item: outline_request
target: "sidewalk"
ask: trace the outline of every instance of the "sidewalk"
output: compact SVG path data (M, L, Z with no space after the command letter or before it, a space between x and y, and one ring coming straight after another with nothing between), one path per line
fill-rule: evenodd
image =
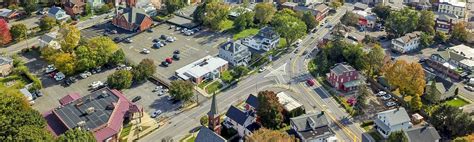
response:
M158 122L149 116L149 115L145 113L142 115L145 115L141 118L141 122L140 123L140 119L136 118L129 123L133 126L131 126L131 129L128 135L129 136L121 136L121 138L126 139L127 142L131 142L144 136L155 130L165 124L162 122Z

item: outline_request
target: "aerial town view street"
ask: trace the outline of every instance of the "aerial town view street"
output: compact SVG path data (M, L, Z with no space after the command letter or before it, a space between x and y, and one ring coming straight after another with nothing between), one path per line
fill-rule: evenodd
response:
M0 141L65 142L297 142L435 142L441 141L474 142L474 0L254 0L0 0Z

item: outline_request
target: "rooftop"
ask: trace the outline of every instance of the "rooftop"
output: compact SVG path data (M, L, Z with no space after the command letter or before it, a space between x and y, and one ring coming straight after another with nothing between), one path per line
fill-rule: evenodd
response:
M0 65L11 64L13 63L13 59L9 57L4 56L0 56Z
M286 94L287 93L281 92L277 94L278 99L279 103L283 105L284 109L288 111L291 111L297 108L302 107L302 104L298 102L294 99Z
M445 3L459 7L466 7L466 3L465 1L457 0L439 0L439 3Z
M196 137L195 142L224 142L228 141L224 139L224 138L217 134L213 131L206 127L202 126Z
M469 59L474 60L474 48L467 46L463 44L459 45L458 45L448 48L451 50Z
M334 134L329 127L329 123L323 111L318 113L315 113L307 114L292 118L290 118L291 124L295 127L297 132L301 134L305 139L313 139L315 138L329 136Z
M412 41L412 40L417 38L420 37L421 33L420 31L416 31L414 32L405 34L405 35L396 39L393 40L396 40L402 43L402 44L406 44Z
M409 140L409 141L414 142L433 142L441 139L440 135L438 133L434 127L428 126L421 126L423 127L412 128L405 131L405 134Z
M176 74L183 79L187 80L190 77L196 78L200 77L221 67L227 64L228 64L228 62L221 58L217 57L213 57L209 55L205 57L185 66L177 70L176 69Z
M355 71L355 69L351 66L344 63L337 63L332 69L331 67L331 71L337 74L338 75L340 75L346 72L353 71Z
M226 115L229 119L231 119L237 123L238 124L243 126L244 125L246 121L253 119L253 117L249 115L247 115L247 113L233 106L230 106L230 107L227 112Z
M410 119L406 111L403 107L399 107L401 108L397 108L381 112L379 112L377 118L380 118L385 119L385 122L392 126L395 125L400 124L406 122L410 122Z
M257 96L250 94L245 103L246 103L255 108L258 108L258 104L259 104Z
M441 100L445 100L447 98L454 96L454 93L453 93L450 94L445 92L452 92L456 89L456 85L454 85L454 83L440 77L436 76L434 79L436 88L441 94L440 98ZM428 86L431 86L433 81L434 80L432 80L425 84Z

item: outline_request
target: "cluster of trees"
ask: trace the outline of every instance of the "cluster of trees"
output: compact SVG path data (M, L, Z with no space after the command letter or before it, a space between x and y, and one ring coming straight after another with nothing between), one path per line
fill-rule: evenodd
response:
M247 137L246 138L247 141L252 142L258 142L269 141L273 141L290 142L297 141L297 139L293 136L291 136L286 133L276 130L270 130L265 128L261 128L253 133L251 136Z
M259 107L257 109L257 114L259 117L263 126L263 127L271 129L278 129L281 127L284 120L283 111L283 107L279 102L275 92L266 90L267 91L263 91L259 92L257 98L259 103Z
M435 109L430 115L429 119L431 124L442 134L446 136L451 138L468 135L474 132L474 122L469 115L469 114L462 112L462 110L455 107L444 104Z
M50 30L57 25L57 23L56 19L55 19L51 17L47 16L40 19L39 27L41 30L42 31L48 31Z
M100 7L94 9L94 12L98 15L103 14L108 12L114 7L112 3L107 3L109 4L105 4Z
M165 0L166 10L169 13L167 14L171 14L180 9L184 7L185 5L186 7L186 5L185 1L179 0L167 0L166 2Z
M197 7L193 14L194 21L199 23L203 23L204 25L209 26L212 30L216 30L217 31L223 29L223 24L227 19L230 12L230 7L229 5L222 2L221 2L210 0L211 1L206 1L198 6Z
M221 80L225 82L225 83L229 83L245 75L247 75L250 70L245 66L236 66L238 67L234 67L233 70L229 71L225 71L221 73Z
M305 23L301 20L302 16L300 16L301 14L296 13L293 11L289 9L284 9L282 10L277 12L273 18L271 24L280 35L283 39L284 37L287 42L287 46L291 45L291 43L293 43L298 39L302 37L306 34L307 30L307 27Z
M425 75L422 66L418 63L409 63L404 60L398 60L394 63L387 63L383 68L383 74L386 78L389 84L394 87L398 89L401 94L405 97L407 96L411 96L411 99L409 103L410 106L413 111L417 111L421 109L422 105L421 98L420 98L423 93L425 84L425 80L424 79Z
M190 81L178 80L176 81L172 81L169 90L170 96L175 99L179 100L188 101L192 98L194 94L193 90L194 85Z
M107 81L109 87L117 89L124 89L129 88L132 84L134 82L141 83L145 81L150 77L156 72L156 65L155 65L153 60L146 58L145 58L137 65L132 67L132 70L119 70L108 76Z
M359 20L359 16L356 14L352 12L346 12L341 19L341 23L345 24L343 25L353 26L354 26L354 27L358 25Z
M70 130L63 134L58 137L56 140L46 128L46 121L39 112L31 108L29 104L26 101L23 95L17 90L7 90L0 90L0 106L5 106L0 108L0 124L2 124L2 127L0 127L0 141L59 141L57 142L76 141L78 140L83 141L88 141L92 142L96 141L94 137L90 131L80 130Z
M79 72L91 69L96 67L101 66L107 63L123 63L125 59L125 56L122 50L117 50L118 46L108 37L95 37L87 41L80 41L80 32L75 26L69 25L62 25L59 38L61 49L58 50L51 47L45 47L41 49L41 53L43 58L50 63L54 64L57 69L67 75L71 75Z

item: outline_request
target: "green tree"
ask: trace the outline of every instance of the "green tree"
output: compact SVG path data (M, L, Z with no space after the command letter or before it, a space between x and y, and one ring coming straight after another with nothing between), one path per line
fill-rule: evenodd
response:
M56 19L55 19L51 17L47 16L45 17L44 17L40 19L39 28L43 31L48 31L52 29L53 27L57 25L56 23Z
M392 132L389 136L387 140L387 142L408 142L408 138L406 136L403 131L395 131L397 132Z
M368 104L368 98L370 94L368 90L368 89L367 85L361 85L360 87L359 85L358 91L358 95L356 99L357 103L356 101L356 106L358 111L360 115L363 114L363 110L367 108L368 107L367 102Z
M463 42L467 41L468 35L468 31L466 29L466 23L464 22L457 22L459 23L454 24L452 28L452 30L451 39L456 40Z
M272 19L276 11L276 8L270 3L258 3L255 7L255 19L260 23L258 24L264 25L270 22Z
M420 13L420 16L418 24L418 30L422 31L430 35L434 35L435 34L434 25L435 27L435 22L434 13L431 11L426 10L422 10Z
M221 74L221 80L226 83L229 83L233 81L233 77L230 72L231 71L223 71Z
M75 57L70 53L57 53L59 54L55 54L53 61L54 64L57 69L58 70L62 72L66 75L71 75L75 73L76 69L76 64Z
M366 67L367 63L364 62L364 57L366 57L366 55L361 46L357 45L350 45L347 43L346 42L343 48L343 54L344 60L358 70L364 70Z
M47 130L42 128L46 127L46 122L39 112L31 108L29 104L26 101L23 95L19 91L12 89L0 89L0 125L1 123L0 132L0 141L48 141ZM41 130L37 132L24 131L27 129L30 129Z
M13 24L10 29L10 32L14 40L19 41L26 39L27 34L27 30L28 30L25 24L19 23L21 24Z
M253 133L252 135L245 138L246 141L253 142L294 142L299 141L293 136L291 136L284 132L276 130L270 130L265 128L261 128Z
M156 71L156 66L153 61L153 60L146 58L147 59L143 59L132 71L134 80L137 82L141 82L145 81L145 80L153 75Z
M395 37L399 37L411 32L413 32L418 26L419 16L417 12L408 8L404 8L404 9L398 11L394 11L390 13L390 15L387 19L385 25L387 29L386 30L387 32Z
M279 103L278 98L274 92L272 91L266 91L268 90L259 92L257 98L258 98L259 106L257 109L257 114L259 117L263 126L263 127L273 129L279 129L283 120L283 116L282 112L283 110L283 106Z
M437 31L435 36L434 39L436 41L441 43L445 43L448 39L448 37L445 33Z
M375 44L371 50L367 53L364 59L367 66L367 74L370 76L372 76L376 74L382 67L384 63L385 53L383 49L379 46L381 45Z
M467 113L463 113L462 110L456 107L451 106L444 104L434 109L434 111L433 111L429 118L430 122L439 132L448 136L449 137L453 137L464 136L467 134L473 133L474 131L474 123Z
M391 10L390 6L385 6L382 4L377 4L372 10L373 14L374 13L383 20L386 20L390 14Z
M287 42L287 46L291 45L294 42L299 38L300 38L306 34L307 28L304 22L297 18L293 16L289 15L278 15L273 18L272 24L277 32L279 33L281 37L285 38Z
M394 87L398 87L398 88L402 94L407 95L414 96L412 95L422 94L426 83L424 79L425 76L424 71L422 67L419 63L409 63L404 60L398 60L394 62L396 63L390 63L386 64L383 68L383 74L387 79L390 85Z
M352 12L346 12L341 19L341 21L344 25L353 26L354 26L354 27L358 25L359 20L359 16L356 14Z
M97 66L97 63L96 58L98 58L97 51L96 51L89 47L84 45L80 45L82 46L77 47L75 51L76 59L77 63L76 64L77 70L82 71L91 69Z
M413 112L414 111L419 111L421 108L423 104L422 104L420 95L416 94L415 97L414 95L410 101L410 106Z
M233 77L235 78L239 78L243 76L248 74L250 71L246 66L238 66L234 68L232 74Z
M237 30L241 31L245 29L253 26L254 25L253 21L254 23L254 17L255 13L253 12L245 12L241 14L235 19L234 25L235 23Z
M92 15L93 13L92 12L92 8L89 3L86 3L85 6L85 14L88 15Z
M60 142L96 142L96 140L92 132L83 129L77 128L73 129L71 129L67 131L63 134L58 137L57 141Z
M439 94L437 90L436 83L435 79L432 79L430 84L425 89L426 94L424 95L424 99L430 102L431 103L438 103L440 99L441 94Z
M223 21L227 20L227 16L229 15L230 11L230 6L221 2L211 2L207 4L206 3L205 14L203 20L204 24L209 26L211 29L216 30L221 30L222 27L220 26Z
M171 14L178 10L182 8L186 5L184 1L180 0L166 0L165 3L167 12L169 13L167 14Z
M335 8L333 9L337 9L342 6L342 3L338 1L333 1L330 3L330 7Z
M126 70L119 70L108 76L107 81L108 85L112 88L122 90L120 89L125 89L130 87L132 83L133 74L130 71Z
M426 48L433 44L434 40L433 42L433 36L430 35L430 34L423 32L420 37L420 45L425 48Z
M196 8L194 12L192 13L193 21L194 22L199 23L203 23L204 16L206 8L206 4L207 6L208 1L205 1L205 3L199 4Z
M61 36L60 40L61 48L64 52L71 53L72 53L77 46L78 46L80 38L80 31L75 27L77 26L67 24L63 24L60 29L59 32Z
M114 64L124 64L125 62L125 55L122 49L120 47L120 49L113 53L110 59L110 62Z
M22 3L22 7L23 7L27 15L31 15L31 13L37 10L38 6L37 1L33 0L26 0L24 1L26 2Z
M171 84L170 89L169 87L170 96L175 99L180 100L187 101L191 99L194 95L193 88L193 84L190 82L188 81L178 80L176 81L172 81Z
M308 31L312 30L312 29L316 28L317 24L318 26L318 20L317 22L314 16L313 16L311 12L307 11L308 12L304 12L302 19L305 24L306 24L307 30Z
M108 62L111 56L118 48L117 44L107 37L99 36L101 37L95 37L89 40L87 44L87 46L96 52L97 52L97 54L94 58L98 66L104 65L104 64Z

